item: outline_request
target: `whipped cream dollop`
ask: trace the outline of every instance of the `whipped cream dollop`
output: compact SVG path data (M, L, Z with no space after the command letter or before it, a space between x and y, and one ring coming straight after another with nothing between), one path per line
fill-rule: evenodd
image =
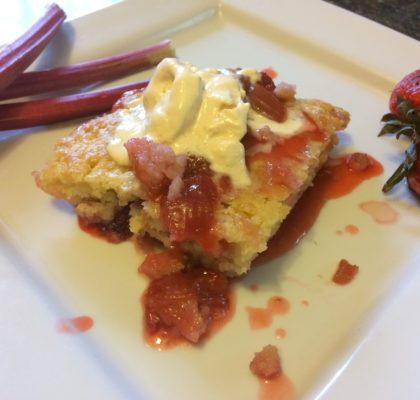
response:
M244 101L245 93L238 78L238 74L232 71L223 69L199 69L187 63L183 63L173 58L165 58L157 67L155 73L143 93L130 102L127 107L119 110L121 114L121 123L116 127L116 132L107 149L112 158L120 165L129 165L128 155L124 145L130 138L145 137L158 143L169 145L176 154L190 154L203 157L210 163L211 169L217 173L229 176L234 186L240 188L250 185L250 179L245 162L245 149L240 141L246 133L248 123L253 130L268 124L274 133L290 135L303 123L301 116L292 116L279 126L273 125L271 121L250 109L250 104ZM259 71L248 69L242 71L255 81L259 75Z

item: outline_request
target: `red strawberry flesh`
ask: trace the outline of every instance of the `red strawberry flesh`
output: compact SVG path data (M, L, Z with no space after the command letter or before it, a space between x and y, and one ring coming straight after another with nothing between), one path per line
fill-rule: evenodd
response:
M399 81L393 90L389 102L389 106L390 112L397 115L399 114L397 106L398 97L403 99L410 102L414 108L420 106L420 69L418 69L405 76L401 81Z

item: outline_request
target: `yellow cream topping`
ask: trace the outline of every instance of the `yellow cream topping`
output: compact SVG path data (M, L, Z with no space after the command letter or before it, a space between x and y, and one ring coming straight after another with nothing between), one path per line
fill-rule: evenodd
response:
M166 58L158 65L154 75L144 92L124 108L118 111L122 114L121 122L116 129L115 135L108 146L108 152L115 161L121 165L129 165L128 154L123 144L131 138L146 137L156 142L169 145L176 154L191 154L203 157L208 160L213 171L230 177L233 185L238 188L251 184L245 162L245 152L241 140L246 133L248 124L253 129L267 125L280 135L290 135L302 122L300 118L289 118L279 127L250 109L249 103L243 101L245 94L236 74L228 70L208 69L200 70L191 65L172 58ZM258 71L247 69L244 73L256 79Z

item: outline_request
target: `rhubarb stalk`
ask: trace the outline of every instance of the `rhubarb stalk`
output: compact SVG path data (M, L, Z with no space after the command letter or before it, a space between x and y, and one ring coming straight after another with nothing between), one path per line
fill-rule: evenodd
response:
M80 87L93 83L107 81L147 69L157 65L163 58L174 56L174 52L171 46L170 40L165 40L148 47L127 53L77 64L44 70L24 73L19 77L7 88L0 92L0 100L39 94L66 89Z
M57 4L51 4L46 9L44 15L37 20L25 33L13 42L3 47L0 51L0 91L8 86L35 60L44 49L53 37L64 20L66 16L63 10Z
M18 129L48 124L92 115L108 111L121 96L124 92L137 89L144 89L147 85L149 81L140 81L136 82L95 91L64 96L48 99L36 100L21 102L0 104L0 130Z

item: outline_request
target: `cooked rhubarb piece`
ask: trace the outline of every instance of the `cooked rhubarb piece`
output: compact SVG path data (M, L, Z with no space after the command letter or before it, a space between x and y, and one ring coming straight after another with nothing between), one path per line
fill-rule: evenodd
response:
M145 315L146 329L155 336L166 337L182 337L196 344L213 324L224 317L229 307L229 283L226 277L220 272L198 268L187 271L176 272L165 275L152 281L145 294Z
M181 186L177 194L173 196L163 195L160 200L161 216L163 222L168 230L171 241L179 243L187 241L195 241L201 245L205 250L211 253L216 244L212 232L215 221L216 208L218 204L218 189L216 184L209 173L209 169L193 171L188 167L187 163L186 175L182 178Z
M147 276L152 280L157 279L170 274L180 271L184 269L184 262L182 252L179 248L171 248L164 251L158 252L152 252L148 254L143 262L139 268L139 271Z
M248 87L247 92L248 99L252 108L256 111L262 114L268 118L274 121L279 122L283 122L286 117L286 109L283 101L277 97L273 91L259 83L255 83L257 84L252 84Z
M199 265L234 276L246 273L255 257L267 248L267 242L277 230L326 160L330 150L336 142L336 132L345 128L349 119L348 112L320 100L296 99L294 86L283 83L275 84L268 75L254 70L201 70L173 59L165 59L158 66L147 88L142 92L130 93L122 98L112 112L87 122L57 143L52 158L44 168L34 173L37 185L46 192L73 203L79 216L85 219L111 221L121 208L128 206L130 210L130 230L136 236L146 235L157 239L167 248L178 247L182 252L185 265ZM362 156L349 161L354 168L362 168L368 160ZM160 275L153 264L153 276Z
M272 379L276 377L281 374L281 365L278 350L275 346L271 345L267 345L260 351L255 353L254 357L250 364L250 369L253 374L261 378L266 379Z
M144 189L148 199L158 199L162 194L167 192L171 182L178 176L182 176L185 163L185 157L177 156L170 147L163 144L158 144L144 138L134 138L127 141L125 145L134 173Z
M12 43L5 46L0 50L0 91L8 86L37 58L57 32L64 20L66 16L64 12L58 5L53 3L46 8L44 15L40 18L21 36Z
M346 285L353 281L353 280L359 271L359 267L356 265L350 264L347 260L343 259L341 259L338 265L337 269L332 278L332 281L337 284L342 285Z

